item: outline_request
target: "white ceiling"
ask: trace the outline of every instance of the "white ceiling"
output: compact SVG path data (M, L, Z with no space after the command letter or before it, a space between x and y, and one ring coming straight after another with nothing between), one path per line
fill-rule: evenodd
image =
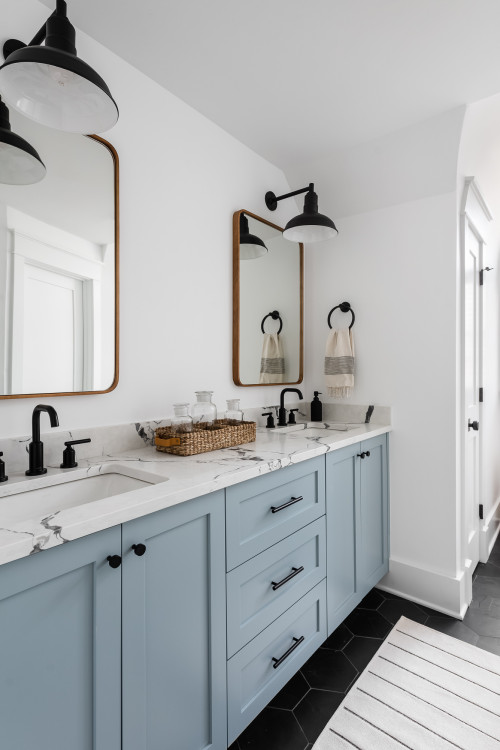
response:
M500 0L246 0L67 0L70 21L280 168L318 158L327 152L364 142L456 107L500 92ZM54 7L54 0L42 0L49 7Z

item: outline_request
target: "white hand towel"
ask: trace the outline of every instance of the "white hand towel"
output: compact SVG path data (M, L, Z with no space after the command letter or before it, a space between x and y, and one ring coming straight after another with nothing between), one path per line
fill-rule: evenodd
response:
M328 395L335 398L347 398L351 395L354 384L354 346L352 329L332 329L327 338L325 354L325 364L324 371Z
M282 383L284 379L285 368L283 351L281 339L277 333L264 334L261 361L260 376L259 383Z

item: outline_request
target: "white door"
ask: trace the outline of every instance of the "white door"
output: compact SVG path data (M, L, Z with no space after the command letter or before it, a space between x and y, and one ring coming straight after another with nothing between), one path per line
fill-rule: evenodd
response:
M464 463L463 472L464 494L464 552L468 580L466 595L469 603L472 597L472 574L479 560L479 510L481 482L480 471L480 405L479 401L481 341L481 307L479 277L482 255L482 242L467 221L465 227L464 268L464 422L463 429L464 439L463 448Z
M17 295L13 308L13 366L12 371L13 393L33 393L79 391L83 390L84 335L83 280L61 273L47 270L26 262L23 264L22 293Z

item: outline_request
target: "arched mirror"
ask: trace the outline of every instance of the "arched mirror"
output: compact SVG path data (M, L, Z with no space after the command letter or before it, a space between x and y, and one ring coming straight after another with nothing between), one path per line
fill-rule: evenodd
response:
M303 245L283 239L282 228L246 210L239 210L233 216L233 380L237 385L246 386L301 383L303 376Z
M28 141L38 152L47 169L46 177L37 184L24 186L0 185L0 398L15 398L44 395L64 395L107 392L116 387L118 380L118 157L112 146L98 136L85 136L51 130L11 112L12 129Z

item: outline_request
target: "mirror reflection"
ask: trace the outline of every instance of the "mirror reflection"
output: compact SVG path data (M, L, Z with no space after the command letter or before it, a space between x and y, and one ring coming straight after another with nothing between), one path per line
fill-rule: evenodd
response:
M101 139L56 131L39 125L11 112L12 128L35 147L48 170L45 179L34 185L0 185L0 398L107 391L115 387L117 382L117 219L116 215L117 157L111 146Z
M281 228L247 211L235 212L233 220L233 378L235 383L242 386L298 383L302 381L303 363L302 321L303 317L303 248L301 244L288 241L283 238Z

